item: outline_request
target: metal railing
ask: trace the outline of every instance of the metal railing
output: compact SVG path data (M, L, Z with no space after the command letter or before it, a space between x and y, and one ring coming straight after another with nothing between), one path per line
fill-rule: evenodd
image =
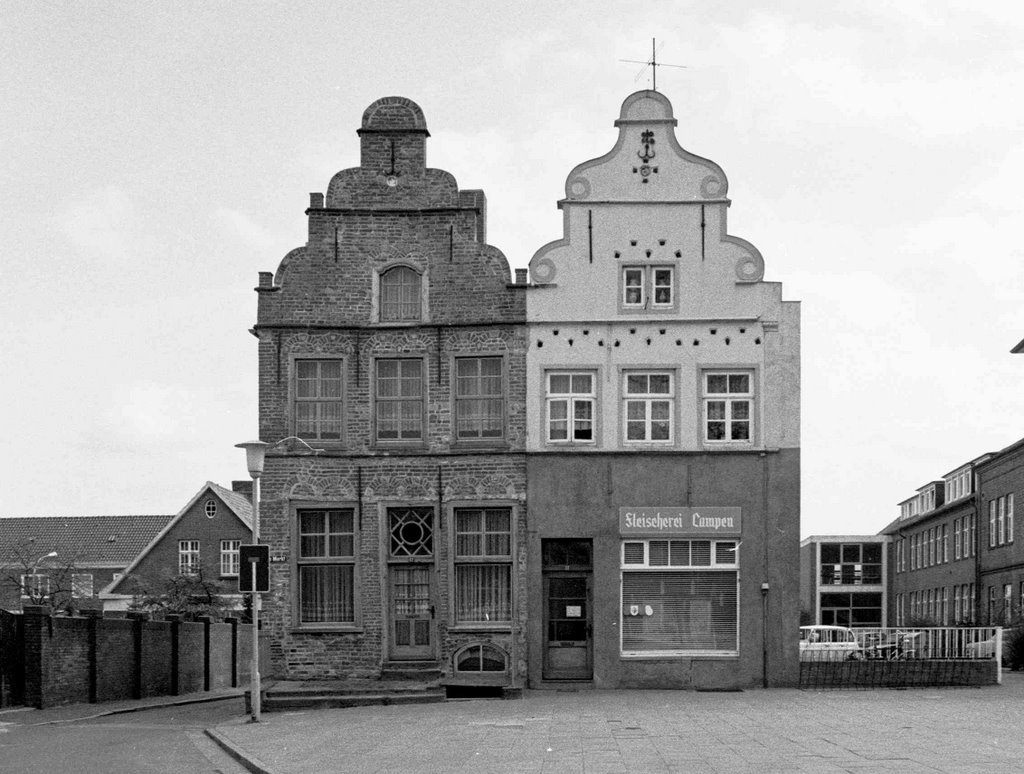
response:
M1002 683L1003 628L989 627L905 627L871 628L814 627L815 631L803 632L800 644L800 688L892 688Z
M921 627L853 628L864 659L957 659L964 660L993 659L998 653L1002 661L1002 647L1003 631L1001 627L986 626L982 627Z

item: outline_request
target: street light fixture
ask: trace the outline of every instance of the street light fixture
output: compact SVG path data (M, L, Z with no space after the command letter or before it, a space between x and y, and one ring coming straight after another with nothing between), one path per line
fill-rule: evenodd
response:
M263 472L265 454L268 444L258 439L237 444L235 447L245 449L248 471L253 481L252 508L252 543L256 546L259 542L259 480ZM252 656L250 670L250 692L251 722L259 722L261 707L261 684L259 668L259 615L261 604L260 594L254 589L252 593Z
M31 564L29 576L29 583L32 583L34 578L36 577L38 565L45 560L51 558L58 556L57 551L50 551L50 552L38 558ZM35 591L38 593L40 586L37 580ZM42 599L41 597L40 604Z

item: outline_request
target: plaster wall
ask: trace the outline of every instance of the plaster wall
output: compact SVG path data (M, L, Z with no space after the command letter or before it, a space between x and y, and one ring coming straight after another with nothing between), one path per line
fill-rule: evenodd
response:
M530 530L530 557L539 557L544 538L593 538L593 683L598 687L727 688L795 684L797 676L798 576L794 570L799 564L799 451L785 450L767 454L673 455L647 457L625 454L591 455L558 454L530 455L528 462ZM619 632L621 624L619 507L635 506L690 506L734 506L742 509L743 525L740 550L739 655L732 657L622 657ZM545 608L540 561L532 561L529 573L529 609L536 612L530 627L530 685L543 686L543 631L539 612ZM762 583L768 583L767 596L762 600Z

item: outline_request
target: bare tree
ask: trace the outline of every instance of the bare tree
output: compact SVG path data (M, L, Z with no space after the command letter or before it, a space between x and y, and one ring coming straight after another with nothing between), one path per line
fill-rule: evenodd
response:
M26 541L7 547L6 556L0 557L0 582L20 595L22 604L45 605L58 612L73 613L77 607L75 590L76 563L79 553L66 550L62 552L57 550L60 546L55 547L48 551L33 541Z
M221 619L230 609L230 603L223 596L223 587L216 581L206 579L200 568L191 574L182 574L156 581L144 578L133 577L133 599L128 609L147 611L159 617L169 614L181 614L188 620L195 620L202 615Z

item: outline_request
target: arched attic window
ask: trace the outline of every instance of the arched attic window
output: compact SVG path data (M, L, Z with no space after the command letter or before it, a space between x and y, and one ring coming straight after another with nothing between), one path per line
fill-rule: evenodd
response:
M383 272L380 276L380 320L388 322L415 321L421 320L421 276L410 267L398 266Z

